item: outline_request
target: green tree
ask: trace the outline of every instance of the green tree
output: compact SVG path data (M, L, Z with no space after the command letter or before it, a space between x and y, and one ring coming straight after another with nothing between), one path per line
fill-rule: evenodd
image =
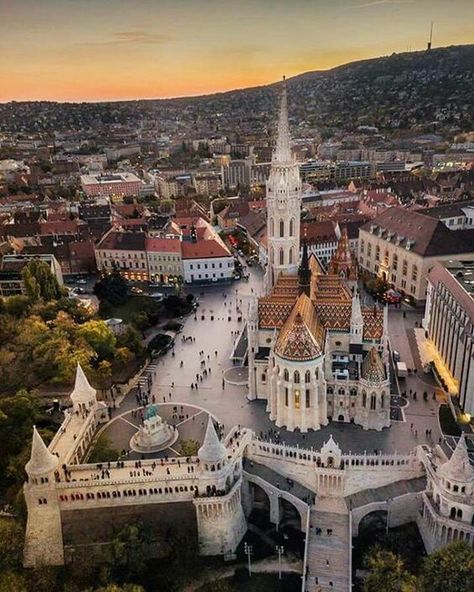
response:
M22 564L23 544L23 529L17 522L11 519L0 519L0 573L10 570L14 571L20 569Z
M116 343L116 338L113 332L103 320L90 320L79 326L78 335L83 338L95 351L101 359L103 359L111 357L114 351Z
M125 303L128 297L128 283L120 274L118 270L115 270L110 273L102 276L96 284L95 284L93 292L100 300L105 300L114 305L119 305Z
M474 550L467 545L464 541L458 541L439 549L425 558L422 567L420 578L423 590L427 592L471 592L474 588Z
M128 583L120 586L116 584L110 584L104 587L97 588L94 592L145 592L145 589L140 585Z
M191 439L187 439L189 440L183 440L181 443L180 448L180 452L182 456L187 456L185 457L196 455L200 445L198 441Z
M374 547L366 562L369 573L368 577L364 581L363 592L416 592L416 578L407 571L402 560L398 556L391 552L384 550L379 547Z
M22 277L24 284L26 293L28 297L32 302L37 302L40 298L47 302L61 297L63 293L57 279L52 273L49 265L45 262L38 259L34 259L29 261L22 271Z
M13 571L10 570L6 571L0 571L0 592L28 592L27 584L25 579L20 573Z
M7 298L4 302L4 312L16 318L19 318L27 315L28 314L30 302L28 296L17 295Z
M109 547L109 563L112 571L120 581L133 580L140 579L145 574L147 561L149 558L149 550L152 539L150 529L140 522L127 525L114 536Z
M143 350L142 338L140 332L132 326L128 326L117 338L117 347L127 347L131 351L136 354L141 354Z
M95 445L90 457L88 461L90 463L98 463L103 462L116 461L119 456L119 452L113 448L110 439L103 433L98 439Z

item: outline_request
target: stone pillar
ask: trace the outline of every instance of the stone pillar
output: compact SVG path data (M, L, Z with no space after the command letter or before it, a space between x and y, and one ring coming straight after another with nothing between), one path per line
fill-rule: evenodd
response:
M295 425L295 420L294 397L294 383L292 379L288 384L288 390L289 394L288 399L288 408L285 408L285 421L282 423L287 426L288 431L294 431Z
M278 527L280 520L280 512L279 497L276 492L269 492L270 506L270 522L274 524Z

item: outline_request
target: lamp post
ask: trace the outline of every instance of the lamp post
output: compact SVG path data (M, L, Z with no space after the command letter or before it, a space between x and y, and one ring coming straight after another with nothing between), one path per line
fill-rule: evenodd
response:
M247 556L248 560L248 573L250 577L251 575L251 562L252 546L250 545L248 545L245 541L244 546L244 551Z
M386 528L386 534L388 534L389 530L390 509L390 506L391 498L389 497L386 502L387 507L387 511Z
M276 545L275 548L275 550L278 555L278 560L279 576L280 581L281 579L281 557L284 552L284 546L280 545Z

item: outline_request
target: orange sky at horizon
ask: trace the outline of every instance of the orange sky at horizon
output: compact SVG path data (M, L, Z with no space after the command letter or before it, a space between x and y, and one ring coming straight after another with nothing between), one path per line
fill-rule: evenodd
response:
M453 0L448 4L443 0L243 0L232 4L214 0L95 0L0 0L0 102L18 100L99 101L198 95L269 83L310 70L327 69L347 62L425 47L431 18L435 21L434 46L472 43L472 31L468 24L474 16L473 3L469 0Z

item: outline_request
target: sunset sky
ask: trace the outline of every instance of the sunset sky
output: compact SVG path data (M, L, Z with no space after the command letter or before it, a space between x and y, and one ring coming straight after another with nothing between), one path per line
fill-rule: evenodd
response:
M0 0L0 101L19 100L37 100L84 101L164 97L200 94L273 82L284 74L290 76L309 70L325 69L350 61L425 47L431 19L434 23L434 46L473 43L474 0L145 0Z

